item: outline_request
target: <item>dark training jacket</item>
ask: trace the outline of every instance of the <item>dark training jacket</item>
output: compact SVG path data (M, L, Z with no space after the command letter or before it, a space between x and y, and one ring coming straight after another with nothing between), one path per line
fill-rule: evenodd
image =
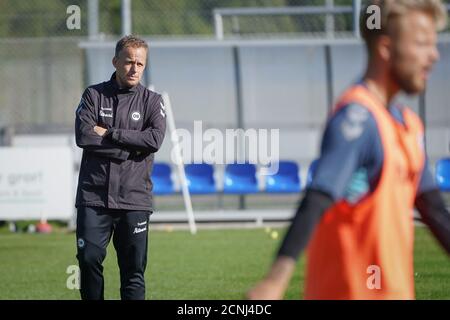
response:
M152 190L153 186L150 177L154 159L154 153L158 151L164 139L166 127L165 109L161 95L147 89L140 84L132 88L120 89L117 85L114 73L109 81L88 87L83 94L81 101L76 111L75 132L77 145L83 149L76 199L76 207L89 206L117 209L153 211L152 204ZM93 131L96 125L109 129L103 138Z

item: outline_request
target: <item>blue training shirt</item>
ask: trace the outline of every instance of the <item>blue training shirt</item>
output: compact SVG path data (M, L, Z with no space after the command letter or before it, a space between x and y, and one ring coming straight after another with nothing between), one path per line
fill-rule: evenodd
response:
M345 200L351 203L355 203L375 189L380 177L384 159L381 139L374 116L363 106L356 104L350 104L340 109L329 121L324 134L321 149L321 154L310 188L327 193L336 201ZM429 167L429 163L427 158L418 189L418 194L437 188ZM391 106L389 110L394 119L402 124L404 123L400 106Z

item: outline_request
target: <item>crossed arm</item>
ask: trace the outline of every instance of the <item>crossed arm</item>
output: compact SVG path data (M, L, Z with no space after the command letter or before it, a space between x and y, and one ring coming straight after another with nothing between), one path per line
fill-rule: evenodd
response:
M153 153L159 150L164 138L166 124L165 121L165 113L158 108L151 108L152 112L142 131L121 129L112 128L108 129L98 126L93 102L88 88L84 94L76 113L75 129L76 137L76 144L81 148L102 157L123 161L129 158L130 154L138 152ZM161 98L157 102L159 106Z

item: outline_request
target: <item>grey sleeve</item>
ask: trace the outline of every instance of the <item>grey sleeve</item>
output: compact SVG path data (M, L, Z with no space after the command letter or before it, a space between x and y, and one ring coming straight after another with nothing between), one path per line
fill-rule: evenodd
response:
M124 161L129 157L130 153L129 151L112 142L105 138L100 136L94 131L94 127L97 123L95 112L94 102L89 88L84 92L79 105L76 111L75 130L75 137L77 146L89 152L99 156Z
M375 143L379 138L376 123L371 113L365 108L356 104L352 104L342 108L329 120L323 137L320 158L318 162L313 180L309 188L320 191L329 195L336 201L343 199L348 186L355 172L366 164L370 162L372 167L381 167L383 156L375 154L380 152L379 148L374 148Z

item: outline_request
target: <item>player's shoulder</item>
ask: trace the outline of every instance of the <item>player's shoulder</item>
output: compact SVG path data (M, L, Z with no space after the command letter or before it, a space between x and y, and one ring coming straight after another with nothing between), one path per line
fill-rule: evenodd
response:
M104 81L106 82L103 82L91 85L86 88L84 92L84 95L89 95L90 97L94 97L99 96L104 93L107 89L107 86L108 82Z
M151 108L149 109L155 110L161 106L159 105L163 104L163 102L162 95L159 93L140 84L139 84L137 89L144 105L147 108Z
M162 96L161 95L161 94L144 86L140 84L139 84L137 88L138 92L146 99L150 100L151 101L156 100L160 100Z
M327 124L327 129L328 133L337 137L340 137L347 141L354 141L363 136L370 137L377 133L377 127L374 116L372 114L367 108L362 105L355 103L351 103L341 107L332 114Z
M356 103L350 103L342 106L333 113L330 118L330 121L340 122L345 121L353 123L367 124L370 125L374 123L374 117L369 109L360 104Z

